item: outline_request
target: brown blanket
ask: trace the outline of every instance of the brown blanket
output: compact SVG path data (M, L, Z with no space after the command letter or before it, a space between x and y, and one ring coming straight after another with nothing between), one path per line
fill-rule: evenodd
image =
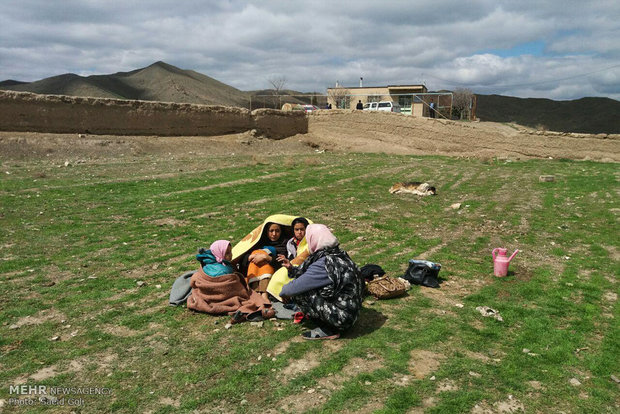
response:
M190 278L191 293L187 301L187 307L195 311L204 312L211 314L232 314L238 310L245 314L254 312L271 306L271 304L263 299L261 295L247 287L245 280L239 273L222 275L217 277L211 277L206 275L201 268Z

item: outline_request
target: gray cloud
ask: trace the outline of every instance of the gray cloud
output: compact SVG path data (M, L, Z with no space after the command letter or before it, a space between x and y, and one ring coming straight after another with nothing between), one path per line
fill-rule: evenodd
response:
M316 1L303 3L280 0L266 2L145 0L141 1L65 0L59 3L40 0L4 0L0 20L0 80L11 79L30 81L69 72L85 75L128 71L162 60L185 69L193 69L243 90L268 88L270 76L285 76L290 89L322 92L337 81L345 85L356 86L361 75L367 85L425 83L432 90L468 87L476 92L567 99L589 96L606 96L619 99L620 61L620 25L616 20L620 13L618 1L524 1L516 2L487 0L430 2L426 1Z

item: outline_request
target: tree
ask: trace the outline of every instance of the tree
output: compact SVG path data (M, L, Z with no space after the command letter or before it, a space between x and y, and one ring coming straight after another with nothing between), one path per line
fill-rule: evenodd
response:
M464 88L459 88L453 92L452 115L457 117L462 120L464 116L469 116L473 98L473 93L470 89Z
M287 82L287 79L283 76L279 76L281 77L273 77L269 79L268 80L268 81L272 86L274 90L276 95L279 95L280 93L284 88Z
M281 92L283 91L285 86L286 86L287 80L284 76L275 76L267 80L272 85L274 92L274 107L279 108L280 104L281 104L280 99Z
M335 103L337 108L343 109L349 107L350 92L349 90L341 87L337 87L328 90L328 101L331 101Z

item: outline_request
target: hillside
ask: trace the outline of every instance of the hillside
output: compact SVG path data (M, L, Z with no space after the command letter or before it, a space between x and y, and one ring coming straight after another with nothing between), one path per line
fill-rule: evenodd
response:
M128 72L120 72L109 75L95 75L84 77L74 74L65 74L28 83L21 83L14 81L8 81L0 83L0 89L31 92L42 94L58 94L74 96L82 96L170 102L225 105L247 107L249 100L249 94L207 76L191 70L183 70L163 62L157 62L147 67Z
M477 117L483 121L504 122L511 122L535 128L544 128L555 131L589 133L611 133L616 134L620 133L620 102L609 98L585 98L568 101L556 101L548 99L526 98L528 99L497 95L477 95Z
M0 89L3 89L3 87L15 86L16 85L24 84L26 82L22 82L13 80L6 80L0 82Z
M279 108L282 103L317 104L311 97L314 93L304 93L286 89L280 92L281 97L271 98L276 92L272 89L266 89L250 91L241 91L215 79L192 70L184 70L161 61L144 68L128 72L120 72L108 75L95 75L84 77L70 73L47 78L33 82L24 82L9 80L0 82L0 90L9 90L45 94L124 99L234 106L249 108L252 101L252 108L263 107Z

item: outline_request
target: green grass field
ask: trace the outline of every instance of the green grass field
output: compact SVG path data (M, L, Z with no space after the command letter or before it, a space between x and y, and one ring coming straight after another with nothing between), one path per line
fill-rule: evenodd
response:
M617 276L620 272L618 164L558 160L488 161L435 157L328 153L261 160L244 157L175 160L143 157L129 162L92 162L64 167L45 162L4 162L0 184L0 394L5 410L21 412L273 412L479 413L486 412L578 413L619 412L620 340ZM194 313L167 305L170 286L179 274L196 268L195 251L217 239L239 240L272 213L301 215L330 226L356 264L378 263L392 276L401 276L411 258L424 257L442 264L440 289L413 287L406 297L380 301L367 297L358 324L339 341L300 341L301 327L286 321L266 321L262 327L243 324L224 329L227 318ZM10 398L37 398L11 393L9 387L24 384L57 387L94 387L110 389L110 395L83 395L80 406L34 404L17 408ZM394 182L408 180L427 181L437 186L438 196L390 195L387 190ZM506 279L493 277L491 251L494 246L520 250ZM477 306L489 306L502 314L503 322L480 316ZM555 182L539 182L539 175L555 175Z

